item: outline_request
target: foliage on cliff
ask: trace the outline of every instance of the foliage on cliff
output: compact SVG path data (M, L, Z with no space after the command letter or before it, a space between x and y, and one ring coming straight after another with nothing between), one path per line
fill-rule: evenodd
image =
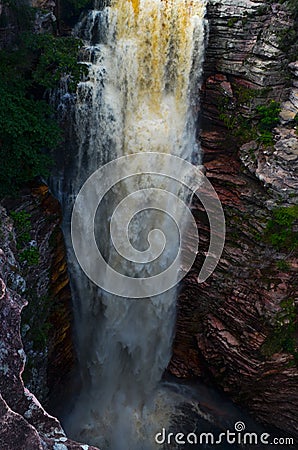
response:
M281 110L279 102L272 100L266 105L260 105L256 108L259 118L257 125L256 125L259 136L259 139L262 143L271 145L273 142L272 131L275 126L279 123L279 114Z
M92 0L62 0L61 2L61 6L64 7L68 7L69 9L73 9L73 11L77 13L80 12L81 12L81 10L89 5L92 5Z
M276 249L281 250L286 249L284 250L290 251L296 249L298 246L298 234L297 230L298 222L298 205L287 207L283 207L275 208L272 212L272 217L269 221L266 226L265 232L265 236L266 240L272 244Z
M69 91L74 91L78 82L85 73L86 69L84 65L78 63L77 58L78 53L81 46L81 41L76 38L68 36L64 37L57 37L50 34L45 34L35 35L31 33L27 33L24 37L24 44L27 57L31 55L32 65L32 80L36 85L47 89L51 89L57 87L61 79L66 77Z
M31 180L37 176L46 176L50 167L51 160L49 156L50 150L56 147L61 140L61 131L55 119L54 111L45 101L47 90L57 87L62 76L66 80L70 91L74 90L84 71L84 67L77 62L77 57L81 41L72 37L56 37L50 34L36 35L29 31L25 31L20 37L19 41L13 47L0 51L0 156L2 169L0 173L0 196L10 194L16 191L22 184Z
M53 113L44 100L36 100L30 90L32 85L26 77L26 72L20 72L17 67L12 65L12 61L7 60L7 54L0 54L2 63L0 67L0 149L1 168L0 175L0 195L12 194L24 183L39 175L46 175L51 160L43 151L56 147L60 139L60 130L53 118Z
M224 95L220 98L219 105L219 109L220 113L219 117L234 137L238 139L239 143L244 143L250 140L256 140L265 145L273 145L273 136L272 132L274 128L279 122L280 104L273 100L267 100L266 104L254 106L254 98L258 95L258 91L240 86L233 86L234 96L232 99ZM245 107L245 112L241 109Z
M283 301L280 306L281 308L280 312L276 316L275 323L271 333L265 341L262 347L262 352L265 356L270 357L275 353L284 352L292 354L294 358L292 365L298 365L298 343L296 338L298 329L297 308L294 299L290 298Z
M297 0L279 0L279 3L284 4L288 7L290 11L294 16L296 18L298 15L298 5Z
M25 211L11 211L10 215L13 218L15 227L16 235L16 247L19 252L18 254L19 260L29 266L37 265L39 261L39 251L35 242L31 240L31 227L32 229L31 220L31 215Z

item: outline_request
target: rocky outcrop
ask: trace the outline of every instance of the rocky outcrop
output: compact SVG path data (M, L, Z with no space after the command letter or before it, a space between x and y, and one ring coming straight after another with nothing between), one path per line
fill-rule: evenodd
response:
M43 403L47 403L51 395L67 383L67 377L74 365L75 359L75 353L73 348L71 326L72 319L71 308L71 296L65 256L64 242L60 228L61 214L60 207L57 201L50 195L47 187L42 185L16 198L5 202L15 218L11 237L5 232L5 238L0 237L0 246L11 255L9 264L4 265L4 278L7 285L16 292L26 298L28 305L24 310L22 324L22 336L27 356L27 363L24 377L27 386Z
M285 96L285 82L283 74L287 60L286 56L279 48L280 31L293 25L288 13L280 4L269 4L265 1L235 0L225 0L220 2L216 0L211 0L208 5L209 27L209 39L205 65L205 74L208 79L210 74L219 73L226 74L230 77L238 77L257 86L274 88L274 96Z
M298 62L291 62L289 65L289 69L291 72L293 80L293 85L289 93L288 100L284 102L281 106L281 110L280 115L282 125L283 124L288 124L294 121L297 115L298 111Z
M207 174L218 194L224 207L227 229L225 249L217 269L205 283L198 285L197 278L209 241L208 220L199 203L193 205L200 234L200 251L194 267L185 280L178 304L177 327L172 360L168 369L178 377L202 377L219 385L236 401L247 407L259 421L281 429L289 435L298 436L298 418L297 321L297 281L298 255L294 249L277 249L268 238L266 231L275 207L294 205L297 200L297 137L294 120L296 109L296 78L292 87L288 85L288 56L280 48L281 31L292 27L293 22L284 5L258 1L209 1L209 42L206 53L205 76L202 91L202 121L201 140ZM274 142L264 145L257 131L252 140L252 129L257 130L258 118L256 107L261 104L269 104L269 99L281 102L281 119L272 136ZM292 63L289 68L296 73L296 63Z
M25 387L22 379L26 358L22 343L20 331L22 310L27 303L16 291L8 287L7 283L11 284L14 280L16 288L22 291L25 287L25 280L19 273L19 264L15 256L16 243L14 239L13 221L8 217L4 208L0 207L2 248L0 250L0 318L1 322L0 337L0 450L36 450L65 450L70 449L83 450L97 450L87 445L81 445L70 440L66 436L58 420L46 413L34 395Z
M255 141L251 141L241 147L240 152L240 157L243 164L254 175L263 182L265 186L269 187L275 191L276 197L279 196L290 203L295 203L298 199L298 136L295 129L277 127L275 130L275 145L271 147L265 147L259 144Z
M290 435L297 434L297 413L298 409L295 334L295 309L297 257L292 251L278 251L265 240L264 230L271 217L272 208L282 201L288 205L295 202L296 190L297 139L294 126L297 104L297 78L290 87L286 81L288 63L287 56L280 48L280 30L291 29L293 22L283 5L261 1L237 0L209 0L208 10L210 27L202 99L202 127L201 138L207 174L215 187L224 206L227 223L227 240L223 256L216 271L204 284L197 284L197 275L208 246L209 230L200 204L193 204L200 234L201 247L195 266L186 279L179 301L176 335L170 371L180 377L202 377L219 385L236 400L245 405L260 421L280 428ZM24 356L20 335L20 314L25 302L22 298L28 286L36 286L36 311L41 306L51 284L50 301L54 304L59 297L61 307L47 317L54 327L49 346L38 353L28 337L32 325L24 323L23 336L28 345L26 353L34 359L34 368L38 368L37 377L29 376L28 385L36 391L45 392L50 380L57 380L58 386L68 376L65 371L73 362L70 334L67 288L68 282L61 235L48 232L50 219L57 207L49 199L47 191L41 190L23 202L24 209L34 216L34 240L42 247L41 271L23 274L16 253L13 225L5 212L1 210L3 240L0 291L1 340L0 417L0 446L2 450L88 448L68 440L58 421L46 413L33 395L23 385ZM281 121L275 132L275 145L266 147L257 139L246 138L247 126L236 136L234 118L238 115L249 121L254 121L255 107L270 98L282 102ZM0 4L0 16L8 21L0 30L0 46L10 45L19 30L18 20L6 6ZM42 9L36 20L35 28L38 32L55 30L54 2L38 1L34 4ZM36 213L36 202L44 205L44 211L39 217ZM50 234L55 241L54 250L48 247ZM297 76L297 63L292 63L291 69ZM49 380L44 387L37 380ZM57 226L59 217L52 218Z
M275 196L280 196L286 201L290 203L296 203L298 200L298 140L297 129L295 119L298 114L298 76L298 62L293 62L288 65L293 77L293 86L288 93L287 100L281 104L280 119L280 124L274 129L274 145L270 146L261 145L255 141L248 142L240 148L240 157L243 164L254 175L266 185L275 191Z
M36 13L34 27L34 31L38 33L52 33L57 31L57 19L55 13L56 5L56 1L50 0L31 0L32 7L36 9Z
M5 48L9 47L16 42L21 32L26 31L31 27L30 23L32 22L32 11L30 7L34 8L35 14L35 19L32 27L35 33L57 33L57 19L55 14L56 4L55 0L16 0L13 2L0 1L0 48Z
M201 266L202 254L208 242L209 230L202 225L203 215L199 205L195 205L201 240L206 245L201 247L201 253L192 272L186 280L179 304L176 339L171 367L171 371L178 376L186 377L201 376L206 380L213 380L235 399L249 408L260 421L285 429L290 435L297 432L297 422L298 400L297 392L298 374L293 354L282 350L278 339L282 339L280 333L287 333L287 320L295 320L287 314L287 307L295 314L294 306L297 293L296 278L298 263L297 255L287 255L276 251L255 237L262 232L262 225L267 219L266 200L270 203L270 197L266 196L259 185L241 173L240 164L231 166L230 158L223 157L219 160L206 163L207 173L218 192L224 206L227 224L227 238L224 252L217 270L204 284L198 285L196 276ZM279 269L279 263L285 259L287 263L286 271ZM280 329L276 323L283 316L284 322Z
M1 261L0 274L0 312L1 320L0 345L0 450L21 450L50 449L59 450L92 448L68 440L58 420L46 413L39 401L45 406L50 407L49 399L57 399L68 384L68 376L75 363L75 353L73 347L71 327L72 319L69 282L65 257L64 241L60 227L61 214L59 204L50 194L46 186L39 187L22 192L20 196L5 201L5 207L16 214L14 221L0 205L0 257ZM12 47L17 42L21 32L31 30L37 33L56 33L55 1L49 0L17 0L12 2L0 2L0 49ZM35 7L35 20L33 20L31 6Z

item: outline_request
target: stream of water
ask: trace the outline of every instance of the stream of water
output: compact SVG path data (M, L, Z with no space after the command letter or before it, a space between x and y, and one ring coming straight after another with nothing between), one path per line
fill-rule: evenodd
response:
M175 287L161 294L140 299L124 298L105 292L90 281L80 268L71 246L70 227L71 211L76 197L83 184L92 173L107 163L119 157L148 151L177 156L195 164L200 163L200 149L196 139L198 115L198 101L206 35L205 0L114 0L98 3L79 23L74 33L85 41L81 53L81 62L88 66L88 78L79 84L75 98L65 94L60 103L60 111L71 111L69 131L69 142L60 167L65 167L52 180L53 190L61 201L64 217L64 233L67 247L74 305L76 339L81 381L80 392L64 424L69 436L112 450L152 450L160 447L154 441L154 436L162 426L169 426L177 401L177 395L160 383L162 376L170 360L175 321L177 291ZM132 277L149 276L165 268L176 255L180 237L171 221L159 211L143 211L136 215L130 226L130 239L139 252L146 250L148 233L153 229L161 229L169 239L169 245L153 267L125 261L113 250L108 226L113 210L130 192L153 187L172 192L186 201L186 195L174 180L165 182L157 176L139 175L132 180L127 179L118 184L105 197L98 209L96 234L98 245L106 259L116 270ZM88 205L81 204L79 213L84 219ZM166 158L161 164L171 171Z

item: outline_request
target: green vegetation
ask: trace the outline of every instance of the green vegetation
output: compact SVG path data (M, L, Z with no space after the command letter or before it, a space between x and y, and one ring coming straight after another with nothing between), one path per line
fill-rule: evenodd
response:
M33 266L38 264L39 262L39 251L37 247L31 247L23 250L20 255L19 258L21 262L25 262L26 261L29 266Z
M285 4L289 11L293 14L295 18L298 16L298 5L297 0L279 0L280 5L281 4Z
M10 214L13 219L16 233L16 245L19 252L19 258L20 262L27 262L27 266L33 266L39 264L39 251L37 247L29 245L31 238L31 231L32 227L31 222L31 215L25 211L12 211Z
M256 10L255 15L257 16L261 16L267 13L268 9L268 6L266 5L263 5L259 6ZM252 15L254 14L252 13L251 13Z
M260 130L270 130L276 126L279 120L280 105L272 99L270 103L268 106L264 105L260 106L257 107L257 112L259 113L260 117L259 123L258 125Z
M44 400L47 394L47 390L46 383L40 382L39 381L37 386L35 381L39 374L40 367L45 366L43 361L46 356L46 352L49 340L49 337L52 326L50 320L52 302L52 298L48 295L40 296L37 291L37 287L33 286L23 294L28 302L27 306L22 310L22 327L21 327L25 353L27 357L24 372L21 374L25 384L29 384L31 389L37 394L41 400ZM38 387L37 391L34 390Z
M20 32L27 30L31 27L32 21L34 18L35 10L31 7L23 0L3 0L0 2L4 5L8 6L11 13L7 12L7 8L3 9L0 18L0 27L6 27L12 24L17 27Z
M286 272L290 270L290 266L288 262L286 260L282 259L282 260L277 261L276 265L278 269L284 272Z
M74 92L79 81L86 72L86 66L78 63L77 59L78 53L82 43L79 39L70 36L62 37L56 37L50 34L35 35L28 32L24 37L25 52L30 53L29 57L34 58L32 74L32 80L37 86L49 89L57 87L61 78L67 76L68 82L68 88L70 92Z
M259 93L260 95L260 91L243 86L234 84L236 85L233 86L233 90L237 99L237 103L241 104L250 105L251 102Z
M237 137L239 143L243 143L253 139L252 132L251 122L249 118L239 113L239 111L236 115L234 104L228 96L224 95L219 99L219 117L223 122L226 127L231 131L232 136ZM239 86L233 85L233 91L238 105L246 105L250 107L251 101L255 95L255 91L247 88L243 86Z
M28 305L24 309L22 313L22 322L23 326L28 324L30 328L26 334L26 342L31 341L33 345L34 350L39 351L44 349L48 340L48 333L51 327L49 319L52 299L48 296L39 297L35 289L31 288L25 292L24 296L28 302Z
M21 186L38 176L47 176L52 162L49 153L61 142L62 133L55 118L54 110L44 101L47 90L57 87L62 76L67 78L69 91L74 91L78 82L87 69L82 65L78 64L78 52L81 45L81 40L71 37L56 37L50 34L37 35L30 32L31 24L29 23L17 42L14 42L13 47L0 51L0 158L1 162L0 183L0 196L10 195L18 191ZM22 0L10 0L8 5L12 5L24 15L31 9L25 6Z
M239 21L239 18L235 17L233 17L229 19L227 23L228 27L233 27L233 25Z
M19 249L21 248L29 242L31 238L30 232L31 228L31 220L30 222L31 215L25 211L11 211L9 215L13 218L16 234L17 248Z
M274 127L278 124L279 120L279 114L281 110L280 104L273 100L272 99L268 105L262 105L257 107L257 111L259 115L259 119L257 124L257 128L259 136L259 140L264 144L268 145L272 145L273 143L272 131Z
M78 12L82 9L86 7L91 4L92 4L92 1L88 0L64 0L63 4L64 3L68 4L65 6L69 6L73 8L74 8L75 11Z
M262 353L267 356L271 356L275 353L283 351L292 354L295 359L295 363L298 364L298 355L296 338L297 330L297 309L293 299L289 298L281 303L281 312L277 315L275 325L273 330L264 343L262 347Z
M295 229L295 225L297 228L298 216L298 205L287 207L283 207L275 208L272 212L272 217L267 224L264 235L266 240L278 250L282 250L291 251L297 248L298 244L298 234Z
M240 145L251 140L257 140L266 145L273 145L273 140L272 129L278 124L279 120L280 104L272 99L267 105L260 105L255 108L253 104L253 101L256 97L267 93L262 90L259 91L242 86L236 85L232 87L238 107L245 107L245 113L240 111L235 112L235 106L231 107L230 100L226 95L221 97L219 108L220 113L219 117L230 131L233 136L238 138Z
M257 138L255 131L252 126L250 120L244 117L240 114L229 113L225 112L221 112L219 116L220 120L222 120L224 124L231 132L232 136L237 137L240 145L246 142Z
M0 182L0 196L15 193L23 183L31 180L38 175L47 175L50 164L50 158L44 152L56 146L60 140L60 130L53 118L53 113L44 100L35 100L33 96L29 94L30 89L27 82L17 70L13 71L8 65L6 71L3 63L0 68L0 157L1 161ZM4 61L3 54L0 54L0 58Z

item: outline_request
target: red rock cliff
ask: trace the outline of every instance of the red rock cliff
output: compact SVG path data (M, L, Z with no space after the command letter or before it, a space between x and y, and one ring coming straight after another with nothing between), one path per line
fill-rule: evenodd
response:
M242 2L225 0L221 2L211 1L208 8L210 32L206 55L204 82L202 92L202 120L201 139L207 175L217 191L225 210L227 230L225 249L217 269L205 283L197 284L197 277L204 254L208 247L209 232L208 223L199 203L193 205L200 233L201 247L195 266L185 280L178 304L177 327L172 360L168 369L178 377L201 377L214 382L241 404L246 406L259 421L281 428L290 435L298 435L297 309L297 250L278 250L266 238L266 228L274 207L291 206L298 200L297 166L298 156L298 141L294 119L298 111L297 96L297 63L290 64L291 76L288 69L289 59L286 51L279 49L282 30L293 29L293 22L287 10L281 5L250 1ZM268 104L272 99L283 103L279 124L273 133L273 144L265 145L248 131L259 119L254 115L258 104ZM292 230L294 236L297 229L297 221Z

